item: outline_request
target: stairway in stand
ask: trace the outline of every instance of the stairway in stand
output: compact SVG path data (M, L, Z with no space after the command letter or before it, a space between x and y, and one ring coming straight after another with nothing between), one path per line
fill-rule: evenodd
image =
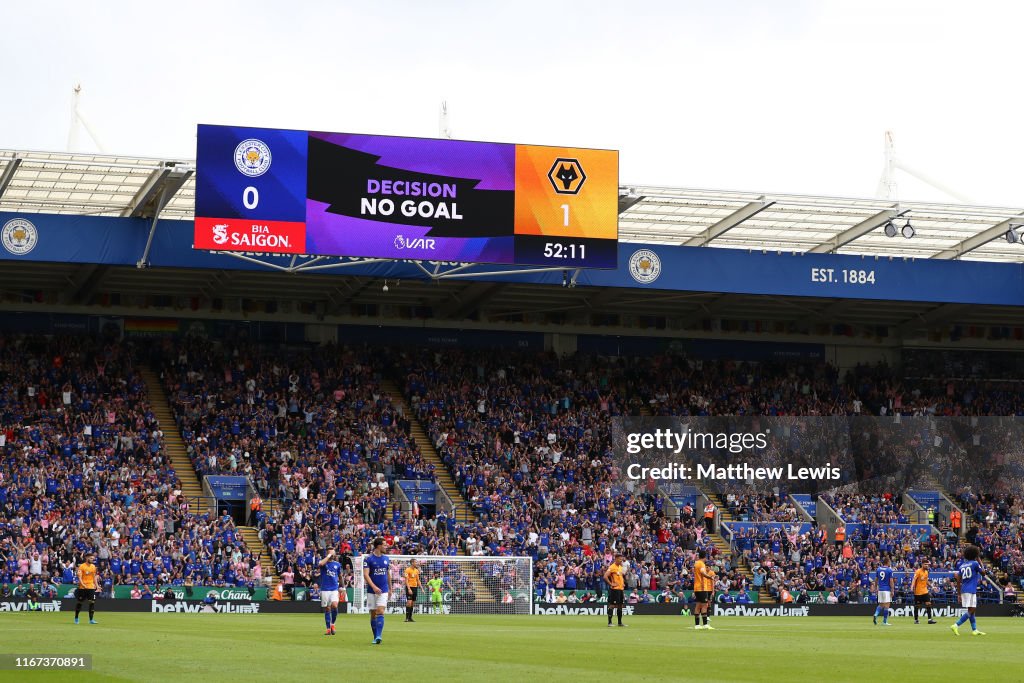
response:
M207 513L212 517L216 516L216 507L205 495L200 481L189 456L175 420L162 383L157 372L147 367L141 367L140 373L147 389L148 400L164 434L164 449L181 484L182 493L189 501L190 511L195 514ZM264 578L270 577L275 588L279 581L268 551L258 536L258 531L252 527L238 527L250 552L262 553L261 562Z
M273 562L270 557L270 553L259 537L258 531L255 527L243 526L238 528L247 546L251 552L261 553L260 558L260 563L263 577L265 582L268 576L271 580L271 591L275 590L281 579L277 575ZM289 596L285 595L283 599L290 600Z
M424 461L433 465L435 478L438 484L445 492L456 507L454 518L458 524L475 524L478 520L469 503L463 496L420 421L406 402L403 393L392 379L382 379L381 388L388 396L392 404L403 413L410 424L411 437L417 445ZM489 595L496 599L501 598L487 587L479 570L474 566L468 575L477 595ZM460 546L457 554L466 556L465 550Z
M720 513L720 525L729 522L736 521L733 515L717 494L701 489L704 494L716 507ZM735 568L748 579L749 584L753 587L753 572L745 557L740 556ZM731 554L731 546L719 532L711 535L712 541L721 552L726 555ZM772 598L767 591L759 590L758 595L758 603L771 602ZM702 518L703 514L702 509L694 512Z
M403 394L395 382L389 379L383 379L381 383L381 388L389 397L393 405L402 411L410 423L411 437L417 445L425 462L433 465L435 477L439 486L443 489L456 507L455 520L460 523L473 523L478 521L469 504L463 496L424 428L412 410L405 401Z
M735 521L732 515L716 494L700 489L703 494L720 510L720 522ZM723 556L731 556L731 546L720 533L712 533L709 537ZM748 579L749 584L753 586L753 574L752 569L745 558L740 557L735 568ZM639 411L642 417L654 417L647 404L642 404ZM771 602L771 597L766 591L758 591L758 602ZM694 513L698 520L703 524L703 510L695 510Z
M985 576L992 577L996 577L1000 583L1004 582L1006 578L1006 574L1002 569L991 564L988 558L982 553L978 559L986 569ZM919 487L912 487L921 489L931 488L939 492L945 496L951 501L959 506L960 502L955 499L951 493L942 486L934 476L930 474L926 478L927 483ZM963 511L964 515L962 521L964 532L971 527L972 519L967 511ZM960 537L960 547L961 551L969 544L965 537ZM935 526L937 529L941 526L943 522L937 516Z
M182 493L188 500L191 512L199 514L208 513L216 516L216 509L208 504L204 505L205 495L200 481L189 457L177 426L163 386L157 373L147 367L141 369L140 373L146 385L149 402L164 434L164 449L181 484Z

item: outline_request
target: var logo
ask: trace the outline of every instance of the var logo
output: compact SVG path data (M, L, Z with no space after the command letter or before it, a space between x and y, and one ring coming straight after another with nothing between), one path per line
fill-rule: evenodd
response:
M406 249L419 249L434 250L436 247L436 242L434 239L422 238L407 238L402 235L397 235L394 240L394 247L399 250Z

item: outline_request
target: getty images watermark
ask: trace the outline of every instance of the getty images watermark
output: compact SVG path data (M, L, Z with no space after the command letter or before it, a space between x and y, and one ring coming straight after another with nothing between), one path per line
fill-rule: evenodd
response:
M808 494L847 486L868 491L928 485L935 481L953 488L972 487L976 490L991 490L998 482L1005 486L1024 486L1024 419L1011 417L953 417L884 415L880 416L777 417L759 416L703 417L614 417L611 435L615 464L623 478L637 482L654 482L664 490L708 481L721 492L732 486L766 492L782 487Z
M702 429L703 425L694 425L677 419L672 426L658 426L659 418L622 418L623 422L638 422L625 425L621 435L625 453L624 474L631 480L702 481L841 481L841 468L828 462L818 467L798 466L791 462L774 465L768 464L779 451L778 445L772 442L771 426L764 426L762 431L731 431L736 425L718 425L719 431ZM612 431L617 452L620 444Z
M771 427L764 427L764 431L702 431L678 420L678 424L668 427L648 423L633 425L637 430L624 430L626 461L624 471L628 479L645 481L649 479L675 481L797 481L820 480L841 481L841 468L829 462L820 467L802 467L789 463L773 466L762 463L770 457L772 448ZM747 457L740 462L726 462L733 457Z

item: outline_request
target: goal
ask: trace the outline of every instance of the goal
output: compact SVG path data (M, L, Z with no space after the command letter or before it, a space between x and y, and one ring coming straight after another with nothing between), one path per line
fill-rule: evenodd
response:
M390 565L388 613L405 614L406 600L404 572L414 558L420 567L420 587L414 610L415 614L426 614L437 610L432 605L427 582L439 576L443 581L441 611L446 614L528 614L532 613L533 587L533 560L529 557L479 556L388 555ZM366 613L366 589L363 572L366 555L353 558L354 580L353 600L349 607L351 612Z

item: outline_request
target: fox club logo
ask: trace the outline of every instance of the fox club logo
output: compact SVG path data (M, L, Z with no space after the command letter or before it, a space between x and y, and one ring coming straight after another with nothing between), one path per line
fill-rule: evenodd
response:
M38 242L38 230L29 220L21 218L14 218L5 223L0 232L0 242L9 253L18 256L26 255L34 249Z
M579 193L587 177L580 162L573 158L556 158L548 174L548 178L555 192L559 194L568 194L575 195Z
M629 271L634 280L642 284L649 284L657 280L660 275L662 267L660 258L654 251L647 249L640 249L633 253L629 260Z
M234 153L234 162L238 171L249 177L259 177L269 170L272 160L270 148L263 142L255 137L241 141L236 147Z
M226 224L217 224L213 226L213 241L219 245L225 244L229 240L227 231L229 226Z

